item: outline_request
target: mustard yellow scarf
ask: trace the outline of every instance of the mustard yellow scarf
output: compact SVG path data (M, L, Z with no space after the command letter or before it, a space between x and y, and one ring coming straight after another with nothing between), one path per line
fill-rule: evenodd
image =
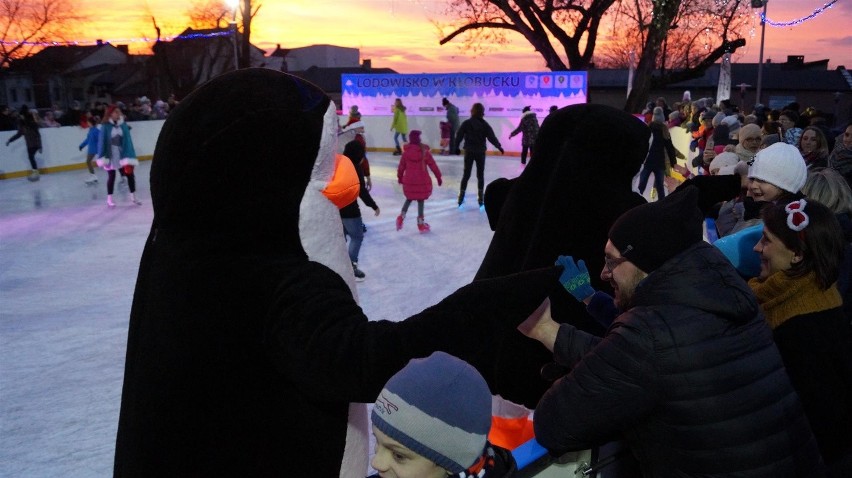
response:
M768 323L773 330L791 318L800 315L832 309L842 305L842 299L835 283L826 290L821 290L818 286L813 272L801 277L791 278L782 271L769 276L764 282L755 277L748 282L756 296Z

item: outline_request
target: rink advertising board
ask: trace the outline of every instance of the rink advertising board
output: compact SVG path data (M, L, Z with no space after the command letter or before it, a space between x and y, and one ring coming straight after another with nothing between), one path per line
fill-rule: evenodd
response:
M558 72L461 73L439 74L341 74L342 90L342 105L344 114L353 105L357 105L363 116L383 116L392 114L391 106L397 97L405 104L407 116L446 116L440 100L445 97L459 108L461 116L468 116L471 105L478 102L485 106L486 116L499 117L518 117L524 106L530 106L534 111L546 113L552 105L560 107L587 102L587 73L583 71Z

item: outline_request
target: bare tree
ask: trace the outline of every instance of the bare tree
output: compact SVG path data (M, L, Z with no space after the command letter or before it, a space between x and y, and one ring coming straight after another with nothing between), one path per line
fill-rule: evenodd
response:
M193 0L187 13L190 20L190 26L194 29L220 28L223 21L227 23L229 19L228 16L231 10L224 0Z
M633 112L642 110L651 89L701 76L705 71L725 54L745 45L745 40L739 36L748 23L750 2L745 0L619 0L619 4L611 13L613 25L617 25L623 41L613 43L613 48L620 49L617 53L609 52L608 59L624 59L629 52L624 50L626 45L642 45L633 85L624 109ZM632 24L633 28L624 28L624 24Z
M73 24L79 20L79 16L75 14L71 0L0 0L0 66L7 65L11 61L29 56L44 47L39 43L51 41L64 41L63 33L71 31Z
M445 17L452 19L448 25L438 25L442 30L451 29L450 33L439 40L442 45L461 37L465 49L472 52L485 51L488 44L498 45L507 43L506 33L517 33L524 37L543 58L547 68L551 70L584 69L589 67L593 58L599 29L605 13L616 0L449 0Z
M251 45L250 41L251 35L251 24L252 20L257 13L261 6L259 3L253 8L251 0L240 0L241 9L242 31L239 59L238 63L240 68L246 68L251 66L250 62L251 58Z

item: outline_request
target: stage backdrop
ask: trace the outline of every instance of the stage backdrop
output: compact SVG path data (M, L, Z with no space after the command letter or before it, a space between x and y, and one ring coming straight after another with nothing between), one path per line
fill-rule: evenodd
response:
M445 97L459 108L461 116L468 116L471 105L478 102L485 106L487 117L519 117L524 106L529 106L538 113L546 113L552 105L560 107L587 102L587 75L585 71L569 71L552 73L532 72L425 74L341 74L343 111L344 115L352 105L357 105L363 116L386 116L392 114L391 106L396 98L402 98L408 116L446 116L440 100Z

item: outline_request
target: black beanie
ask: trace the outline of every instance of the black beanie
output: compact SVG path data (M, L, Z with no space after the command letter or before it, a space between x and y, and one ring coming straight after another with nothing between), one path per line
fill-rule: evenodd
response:
M622 256L646 273L651 273L671 258L703 239L703 216L697 204L698 198L698 188L689 187L683 190L675 192L656 202L640 205L629 210L620 216L610 228L609 239L620 252Z

